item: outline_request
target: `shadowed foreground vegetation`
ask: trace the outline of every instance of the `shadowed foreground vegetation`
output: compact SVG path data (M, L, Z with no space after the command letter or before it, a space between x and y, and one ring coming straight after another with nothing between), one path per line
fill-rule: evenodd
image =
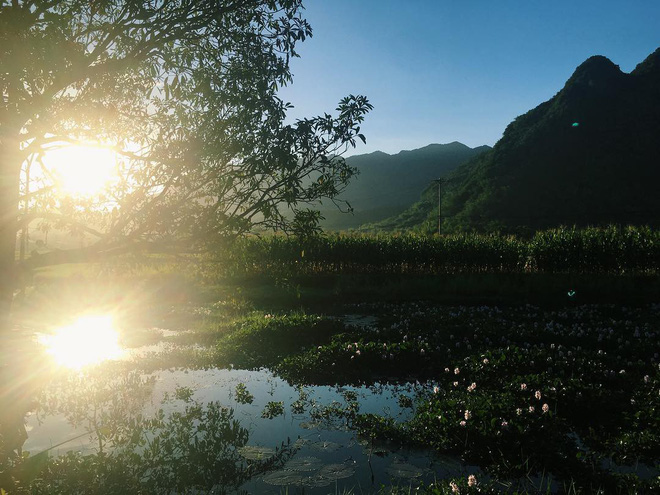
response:
M188 258L145 257L140 264L126 259L107 265L65 266L36 273L14 315L27 326L37 325L37 315L59 322L71 308L96 301L102 308L116 307L125 346L167 344L149 355L54 379L38 397L39 414L63 414L68 421L80 423L98 442L93 452L70 452L59 457L48 451L2 457L0 480L10 493L217 493L239 489L247 483L273 484L290 493L315 488L314 493L373 492L352 482L349 467L336 465L311 476L292 476L301 444L285 438L267 455L254 451L247 426L231 407L264 399L251 382L232 384L236 405L196 401L194 390L179 386L169 399L181 406L173 413L142 411L154 387L147 374L171 368L257 370L265 368L299 390L298 397L289 401L268 400L259 420L302 415L323 431L350 430L370 453L391 463L393 472L410 476L404 483L381 488L382 493L577 493L652 493L659 488L660 444L660 383L657 233L648 229L543 231L530 240L493 236L413 237L336 237L299 240L276 237L240 240L224 263ZM462 474L422 483L416 470L395 457L406 449L428 449L429 456L447 456L471 468ZM411 391L398 397L398 405L408 413L400 417L365 411L355 387L376 388L399 383ZM340 386L342 402L318 403L307 390L320 385ZM361 324L346 315L368 317Z

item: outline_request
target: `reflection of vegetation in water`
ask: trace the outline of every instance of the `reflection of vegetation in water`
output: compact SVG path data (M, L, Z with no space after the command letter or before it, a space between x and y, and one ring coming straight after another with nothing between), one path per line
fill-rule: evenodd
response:
M282 464L294 450L289 445L278 450L261 451L259 456L252 455L247 445L249 433L234 416L234 411L215 402L202 405L191 401L192 389L178 387L174 397L186 403L185 410L167 415L161 409L152 417L146 417L141 413L145 400L151 396L153 381L133 372L121 375L99 368L82 374L69 374L43 394L40 414L63 414L74 426L84 426L91 437L95 437L98 443L95 454L85 455L79 452L69 452L59 457L49 457L48 451L25 458L12 468L13 481L2 488L11 488L10 494L20 493L19 486L28 487L31 493L166 493L217 489L223 491L238 487L255 475Z
M51 460L39 474L39 478L32 482L33 491L40 493L167 493L217 489L224 491L237 487L256 474L276 465L291 451L288 447L263 460L252 459L246 460L240 450L248 441L249 433L233 416L233 411L214 402L204 406L197 404L187 406L183 412L172 413L167 419L161 410L154 418L148 419L138 416L130 419L115 432L113 450L86 456L73 452Z
M254 397L247 389L246 385L243 383L239 383L235 389L235 395L236 401L240 404L250 404L254 401Z
M265 419L272 419L281 415L284 414L284 403L280 401L278 402L273 401L269 401L262 412L261 417Z

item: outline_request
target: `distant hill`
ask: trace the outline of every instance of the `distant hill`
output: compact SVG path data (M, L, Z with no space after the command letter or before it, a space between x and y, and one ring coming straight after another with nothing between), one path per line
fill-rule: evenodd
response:
M348 201L354 210L353 215L341 213L332 206L319 208L326 220L322 222L324 228L334 230L353 228L367 222L378 221L399 213L415 202L419 197L419 191L434 179L444 176L470 159L490 149L487 145L473 148L457 142L446 144L432 144L422 148L410 151L405 151L392 155L379 151L368 154L352 156L346 159L348 164L358 169L359 174L351 179L351 182L340 198Z
M477 229L482 230L525 231L562 225L637 224L659 225L660 219L660 48L627 75L618 66L603 56L591 57L579 66L558 94L511 122L494 148L459 167L447 177L450 181L443 190L443 227L449 230ZM434 232L437 227L437 188L427 185L420 200L405 212L378 224L374 228L392 230L412 229Z

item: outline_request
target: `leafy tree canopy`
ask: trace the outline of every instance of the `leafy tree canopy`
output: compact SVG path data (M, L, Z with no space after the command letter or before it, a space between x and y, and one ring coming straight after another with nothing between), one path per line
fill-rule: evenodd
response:
M74 254L94 255L118 252L146 245L197 244L263 227L305 233L315 228L319 217L307 205L324 198L334 199L355 172L340 155L358 139L365 141L359 127L371 106L364 96L348 96L340 101L336 117L328 114L287 124L285 118L290 105L278 97L278 89L292 81L289 62L296 54L296 44L311 36L313 31L302 15L302 0L114 0L0 1L0 194L0 265L13 264L16 233L32 222L92 235L97 241ZM44 157L57 146L91 143L113 149L119 156L119 179L95 197L66 197L56 193ZM70 254L54 252L27 260L33 266L72 259Z

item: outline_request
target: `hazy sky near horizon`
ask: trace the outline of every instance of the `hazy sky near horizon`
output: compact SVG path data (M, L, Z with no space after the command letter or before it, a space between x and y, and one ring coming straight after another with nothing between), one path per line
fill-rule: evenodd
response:
M391 153L435 143L462 142L469 146L494 145L509 122L557 93L579 64L592 55L605 55L627 73L660 46L660 0L306 0L304 15L313 27L313 37L298 46L300 57L291 61L294 83L281 91L280 96L295 106L288 115L292 120L333 111L341 98L349 94L365 94L375 108L367 117L362 129L368 142L347 154L360 154L380 150Z

